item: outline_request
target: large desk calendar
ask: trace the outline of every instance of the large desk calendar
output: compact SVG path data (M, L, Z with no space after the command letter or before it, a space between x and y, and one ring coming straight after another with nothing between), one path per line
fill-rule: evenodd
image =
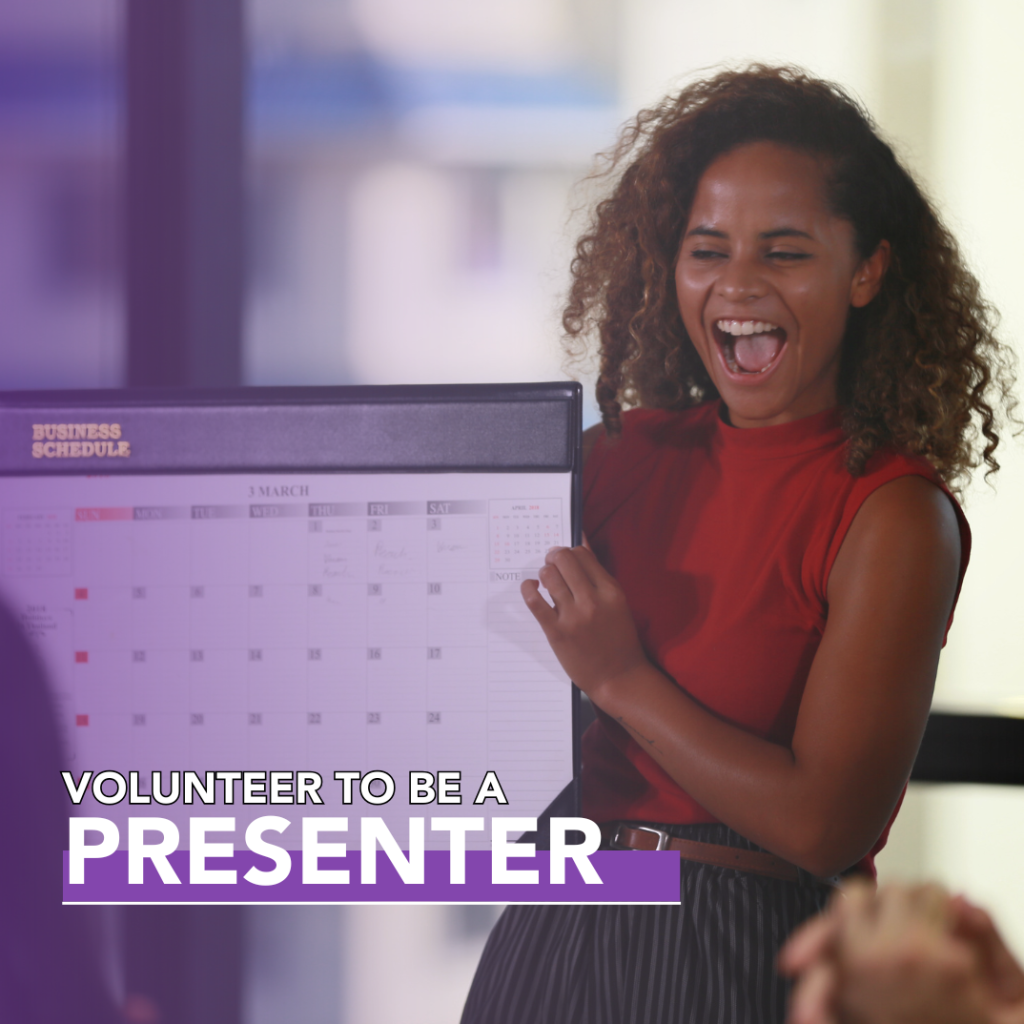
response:
M228 771L316 771L323 777L323 806L201 805L101 806L88 795L78 811L124 821L133 814L157 814L178 822L185 843L192 814L232 814L239 829L263 814L351 816L351 848L356 847L360 815L380 815L404 843L409 815L538 817L559 797L560 813L572 813L578 753L572 722L577 697L520 596L520 580L535 574L550 546L579 543L580 389L575 383L504 386L248 389L226 392L9 393L0 397L0 591L38 648L50 676L70 771L138 771L145 791L152 773ZM395 797L386 805L344 804L337 771L385 771L395 779ZM462 804L409 806L409 771L460 772ZM472 805L486 772L496 775L509 804ZM487 847L488 831L469 834L469 847ZM445 847L448 837L427 830L427 846ZM283 846L300 847L298 827L283 836Z

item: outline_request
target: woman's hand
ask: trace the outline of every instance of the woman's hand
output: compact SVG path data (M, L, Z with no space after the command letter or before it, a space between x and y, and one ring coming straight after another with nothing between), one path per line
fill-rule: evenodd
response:
M567 548L550 549L539 573L540 581L554 600L554 608L541 596L537 580L525 580L520 588L527 605L540 624L556 656L569 677L600 706L609 690L622 687L629 672L648 663L622 589L587 547Z
M778 956L782 973L799 976L790 1002L789 1024L1001 1024L1020 1024L1024 1019L1024 974L1004 945L989 916L960 897L951 897L937 885L886 886L876 894L868 883L854 882L835 898L827 911L797 930Z

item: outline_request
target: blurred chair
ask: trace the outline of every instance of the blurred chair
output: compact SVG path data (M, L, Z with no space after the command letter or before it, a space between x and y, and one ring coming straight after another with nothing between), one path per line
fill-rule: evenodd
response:
M931 713L910 779L917 782L1024 785L1024 719L1001 716Z

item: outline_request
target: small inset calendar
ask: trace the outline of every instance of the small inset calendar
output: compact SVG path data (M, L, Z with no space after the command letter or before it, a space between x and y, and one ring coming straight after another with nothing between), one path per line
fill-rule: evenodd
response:
M491 500L489 512L491 568L536 568L543 564L545 556L550 548L564 544L562 500L557 498L522 500Z
M23 576L46 577L71 575L72 569L72 521L68 509L51 509L5 510L3 517L3 574L11 576Z

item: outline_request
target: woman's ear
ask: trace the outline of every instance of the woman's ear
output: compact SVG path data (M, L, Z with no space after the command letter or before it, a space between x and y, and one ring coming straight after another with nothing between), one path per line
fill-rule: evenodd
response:
M859 308L865 306L873 300L880 290L883 279L890 262L891 250L889 242L883 239L879 243L874 252L858 267L851 284L850 303L853 307Z

